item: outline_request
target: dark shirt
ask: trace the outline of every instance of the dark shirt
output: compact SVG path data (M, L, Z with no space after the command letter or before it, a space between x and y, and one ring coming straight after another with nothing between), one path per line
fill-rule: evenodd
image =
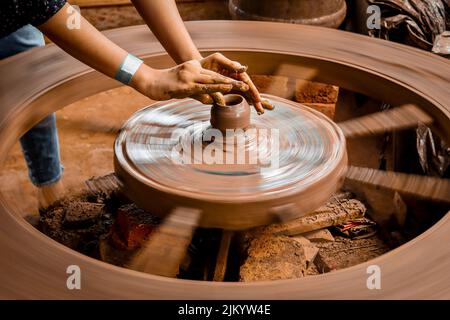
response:
M44 23L62 8L66 2L66 0L0 0L0 38L2 38L22 27L28 24L38 26Z

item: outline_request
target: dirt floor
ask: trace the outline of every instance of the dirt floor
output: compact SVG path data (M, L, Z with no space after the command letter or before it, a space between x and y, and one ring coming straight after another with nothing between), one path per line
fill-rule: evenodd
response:
M107 91L74 103L57 112L57 121L61 150L61 156L64 167L63 183L69 191L78 189L84 181L94 176L100 176L113 172L113 145L117 130L134 112L151 103L151 100L128 87L122 87L114 90ZM5 164L0 171L0 189L8 199L13 201L21 215L37 214L37 204L36 189L29 181L25 162L23 158L19 143L17 143L9 154Z
M87 255L118 266L125 267L139 250L161 222L159 218L139 208L123 196L118 188L111 191L85 192L71 195L42 212L38 227L44 233L53 239L75 250ZM326 229L324 229L332 239L325 239L321 236L307 236L311 241L299 236L293 237L268 235L253 238L251 246L244 244L242 236L248 235L247 231L233 233L233 242L228 253L228 262L223 281L251 281L289 279L321 274L349 267L379 256L394 248L378 233L363 239L349 239L333 232L334 236ZM218 229L199 229L195 232L185 258L180 266L178 278L197 280L213 280L218 256L218 252L222 231ZM93 183L108 180L110 176L92 179ZM313 254L306 250L314 250Z

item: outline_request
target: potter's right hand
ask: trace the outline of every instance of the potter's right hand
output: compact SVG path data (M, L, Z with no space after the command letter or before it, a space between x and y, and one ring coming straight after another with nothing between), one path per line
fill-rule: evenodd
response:
M138 71L134 75L130 84L138 91L154 100L166 100L174 98L183 98L201 94L208 94L218 92L223 93L227 93L231 91L238 91L245 92L249 90L249 86L242 81L236 80L219 74L210 70L204 69L198 60L191 60L169 69L157 70L142 64Z

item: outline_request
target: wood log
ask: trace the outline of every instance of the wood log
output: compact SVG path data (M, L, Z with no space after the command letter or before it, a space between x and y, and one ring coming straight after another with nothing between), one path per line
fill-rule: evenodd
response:
M366 209L364 205L359 201L355 199L346 199L344 200L332 201L310 214L284 223L272 224L272 225L259 228L253 230L254 233L263 233L279 235L296 235L325 228L342 223L347 220L358 218L364 216Z

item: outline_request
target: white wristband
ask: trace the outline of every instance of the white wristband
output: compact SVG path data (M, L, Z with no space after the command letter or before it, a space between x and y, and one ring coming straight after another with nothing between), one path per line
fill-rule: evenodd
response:
M124 60L116 73L115 78L117 80L127 85L131 80L133 76L139 68L143 62L142 60L130 54L128 54L126 58Z

